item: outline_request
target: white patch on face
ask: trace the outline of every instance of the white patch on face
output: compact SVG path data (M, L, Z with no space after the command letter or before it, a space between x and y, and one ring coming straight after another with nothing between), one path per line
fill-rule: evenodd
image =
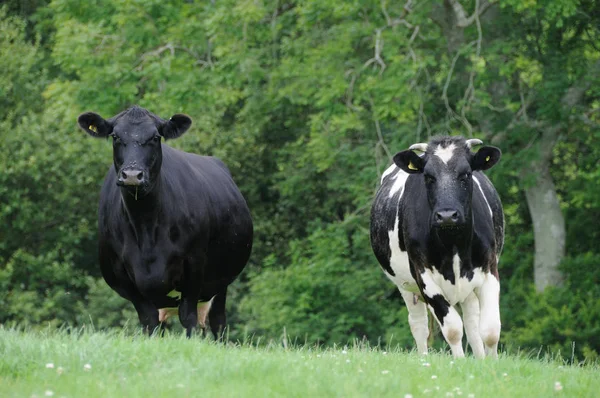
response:
M433 154L441 159L444 164L447 164L450 159L452 158L454 150L456 149L456 147L453 142L450 145L446 147L442 147L441 145L436 148Z
M490 214L493 220L493 213L488 201L484 193L480 183L478 180L474 175L473 177L472 177L479 189L489 210Z
M401 289L413 293L419 293L418 287L410 272L410 268L408 256L408 253L400 250L398 233L399 225L399 219L397 215L393 231L388 231L388 235L391 254L390 261L390 266L396 275L394 276L385 272L386 276Z
M395 179L395 181L389 192L388 197L388 198L392 198L397 191L402 190L399 199L400 200L402 196L404 191L403 189L404 187L409 174L400 169L399 169L398 173L393 177L391 178Z

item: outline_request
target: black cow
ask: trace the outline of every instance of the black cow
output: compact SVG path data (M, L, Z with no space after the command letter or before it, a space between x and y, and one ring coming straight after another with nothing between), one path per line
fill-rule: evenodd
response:
M384 172L372 209L371 218L371 245L378 260L386 275L398 286L409 311L409 324L419 352L426 354L428 333L427 306L437 320L454 356L464 356L462 345L463 321L469 343L476 357L482 357L486 354L496 357L500 331L499 294L500 288L497 267L504 240L504 217L499 196L490 181L482 172L497 163L501 155L499 148L484 146L475 153L471 152L471 146L483 144L480 140L457 137L441 137L433 139L427 144L416 144L394 156L394 164ZM456 303L462 307L462 320L455 307ZM412 150L424 152L419 156Z
M79 127L94 137L112 137L114 166L109 169L102 187L99 208L99 256L101 272L108 285L123 297L132 302L144 327L151 333L178 307L179 319L189 337L198 324L204 328L207 312L210 326L215 338L221 337L226 325L225 307L227 287L243 270L250 255L253 236L252 219L245 200L235 184L226 166L216 158L192 154L177 150L160 142L164 139L174 139L186 132L191 125L191 119L182 113L165 120L140 107L135 106L107 120L92 112L81 114L78 119Z

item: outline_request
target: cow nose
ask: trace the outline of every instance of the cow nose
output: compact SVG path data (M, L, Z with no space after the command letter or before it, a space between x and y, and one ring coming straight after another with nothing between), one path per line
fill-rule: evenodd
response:
M138 170L134 169L127 169L121 171L118 180L121 185L140 185L143 181L144 175L143 171Z
M443 210L435 212L435 221L437 225L443 226L447 226L454 225L458 222L459 218L458 212L455 210Z

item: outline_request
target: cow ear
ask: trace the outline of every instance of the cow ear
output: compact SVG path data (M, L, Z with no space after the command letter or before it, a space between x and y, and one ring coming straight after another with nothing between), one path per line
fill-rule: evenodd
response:
M179 137L185 133L188 130L192 123L191 117L183 114L175 114L167 121L161 126L160 130L160 134L166 139L174 139Z
M113 127L109 122L104 119L99 115L93 112L87 112L81 114L78 118L78 123L80 128L85 131L93 137L102 138L106 137L112 133Z
M396 154L393 158L394 163L400 168L404 171L410 174L422 173L426 162L424 159L411 150L406 150Z
M486 170L490 168L496 164L500 160L501 156L501 152L499 148L491 146L482 146L473 156L471 162L471 166L472 170Z

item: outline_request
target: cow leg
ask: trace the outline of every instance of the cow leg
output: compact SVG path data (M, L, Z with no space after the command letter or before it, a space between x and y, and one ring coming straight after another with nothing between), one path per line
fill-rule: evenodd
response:
M196 328L198 324L198 314L197 310L198 300L196 297L182 297L179 307L179 318L181 323L186 330L186 335L189 339L192 333Z
M463 323L460 316L454 307L448 301L445 297L440 287L436 284L428 273L426 272L421 274L422 281L421 291L424 299L432 313L435 317L439 325L446 340L450 346L454 357L464 357L464 351L462 346L463 328Z
M480 314L479 301L475 293L471 293L461 305L464 323L467 339L475 357L478 358L482 358L485 356L483 343L479 331Z
M488 273L485 280L482 285L476 293L478 294L481 309L480 324L480 334L485 346L486 355L494 358L498 358L497 349L501 328L501 324L499 306L499 301L500 285L498 279L490 273Z
M162 332L160 326L163 324L159 322L159 312L157 308L150 302L140 297L132 300L134 306L138 314L139 320L146 332L151 335L158 330Z
M225 309L227 289L224 289L222 293L217 294L212 300L212 304L208 314L210 327L214 337L218 341L223 341L224 334L226 330L226 313Z
M417 349L420 354L427 354L428 350L427 341L429 334L427 310L426 304L421 300L416 299L416 295L414 293L398 288L404 300L409 313L408 318L411 331L417 345Z
M159 320L159 311L155 306L141 295L134 284L128 279L118 278L115 274L110 263L102 263L101 270L103 277L108 285L122 297L133 303L135 309L138 315L139 320L146 332L151 336L159 327L162 334L162 324ZM111 262L114 259L110 258Z

